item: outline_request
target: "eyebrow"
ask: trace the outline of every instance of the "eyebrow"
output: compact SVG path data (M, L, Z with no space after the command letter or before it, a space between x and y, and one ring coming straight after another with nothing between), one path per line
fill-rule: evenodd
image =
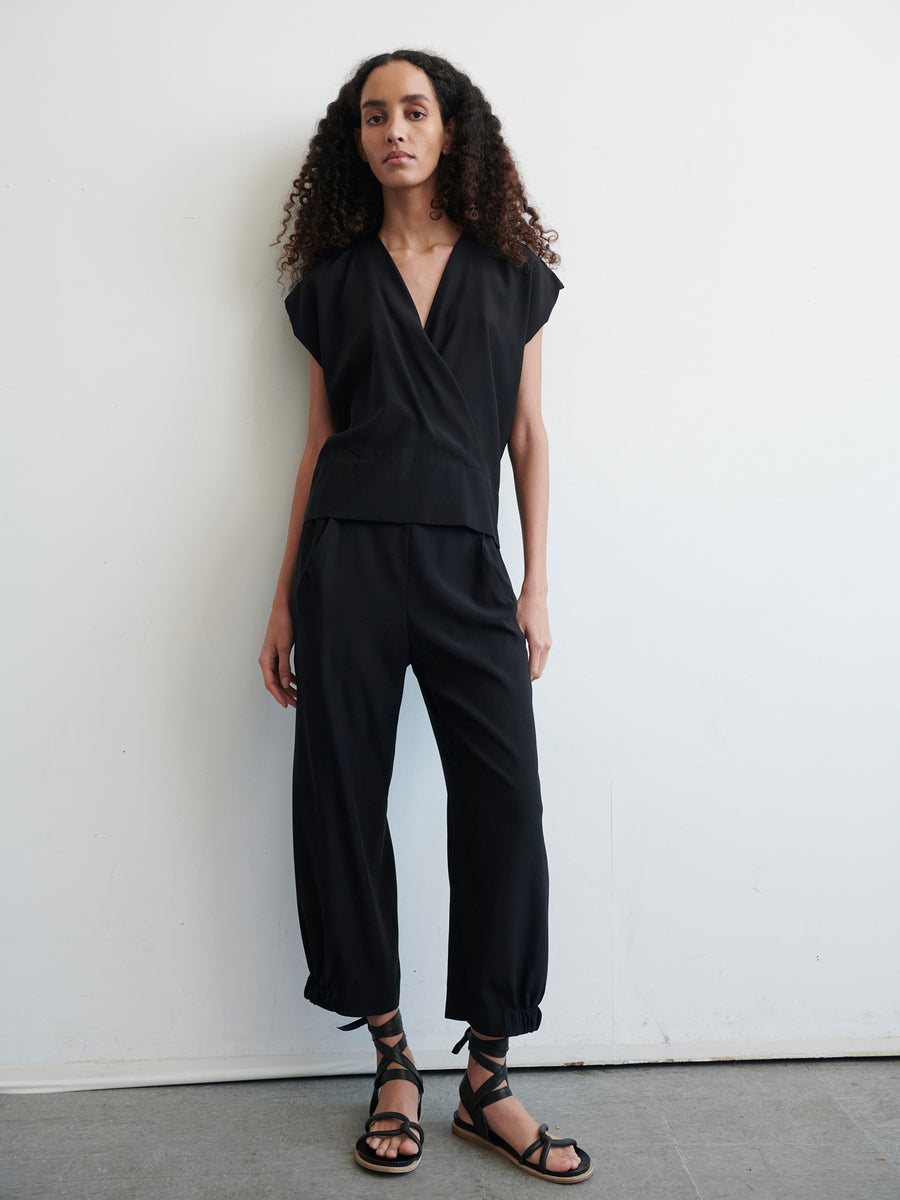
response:
M423 94L409 94L401 97L401 102L405 103L418 102L423 102L430 103L430 97ZM387 107L387 102L380 99L372 99L363 102L361 106L364 109L370 107Z

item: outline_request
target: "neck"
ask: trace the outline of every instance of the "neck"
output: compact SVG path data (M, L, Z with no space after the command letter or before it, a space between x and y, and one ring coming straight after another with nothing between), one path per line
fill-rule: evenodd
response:
M458 231L442 211L438 220L431 215L437 210L432 208L431 202L435 195L433 181L427 185L405 189L383 188L384 217L379 232L380 239L391 249L417 249L455 239Z

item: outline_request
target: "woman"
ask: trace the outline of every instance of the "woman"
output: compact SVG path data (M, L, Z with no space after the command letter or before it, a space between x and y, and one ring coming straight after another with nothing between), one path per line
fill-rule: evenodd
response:
M400 1016L395 871L386 811L398 716L407 665L417 676L437 741L447 785L451 904L446 1017L466 1021L470 1055L452 1131L498 1151L529 1173L564 1183L588 1178L592 1163L571 1139L551 1139L505 1086L508 1037L538 1028L547 962L547 878L531 691L550 649L546 572L548 451L540 410L541 331L562 286L546 264L559 262L526 196L489 104L469 79L441 58L414 51L400 51L365 61L326 111L287 204L280 240L293 223L280 265L293 273L286 305L294 332L311 353L309 432L297 479L287 545L260 661L267 690L284 706L295 706L294 845L300 926L310 974L304 994L314 1003L367 1024L376 1045L377 1071L366 1131L357 1141L356 1160L370 1170L402 1174L417 1167L422 1153L421 1077L408 1050ZM500 458L508 444L525 542L525 581L517 598L498 548L497 521Z

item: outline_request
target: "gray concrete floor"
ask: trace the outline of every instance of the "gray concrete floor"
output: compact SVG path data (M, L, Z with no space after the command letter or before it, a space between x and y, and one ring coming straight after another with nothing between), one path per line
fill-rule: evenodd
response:
M501 1157L452 1137L448 1121L457 1101L458 1072L428 1072L425 1077L425 1154L417 1171L400 1178L366 1173L353 1162L352 1147L363 1126L370 1090L368 1078L347 1077L173 1086L0 1096L0 1197L28 1200L255 1200L265 1197L356 1198L403 1196L410 1200L510 1200L548 1194L549 1185L521 1172ZM900 1200L900 1057L510 1071L514 1091L555 1136L575 1136L595 1161L595 1175L576 1194L614 1200Z

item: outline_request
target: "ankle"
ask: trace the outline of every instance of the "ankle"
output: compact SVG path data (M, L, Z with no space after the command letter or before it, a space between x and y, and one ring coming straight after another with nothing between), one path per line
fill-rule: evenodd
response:
M470 1054L468 1063L466 1069L469 1072L479 1072L483 1075L491 1075L490 1070L477 1060L474 1055ZM496 1063L498 1067L505 1067L506 1062L506 1058L497 1058L481 1050L481 1057L492 1063Z
M491 1036L478 1034L475 1030L471 1030L469 1042L469 1060L470 1066L475 1059L475 1050L481 1056L486 1058L493 1063L501 1065L505 1063L509 1047L509 1040L507 1036Z
M377 1028L391 1021L398 1013L400 1009L396 1008L390 1012L366 1017L366 1022L370 1028Z

